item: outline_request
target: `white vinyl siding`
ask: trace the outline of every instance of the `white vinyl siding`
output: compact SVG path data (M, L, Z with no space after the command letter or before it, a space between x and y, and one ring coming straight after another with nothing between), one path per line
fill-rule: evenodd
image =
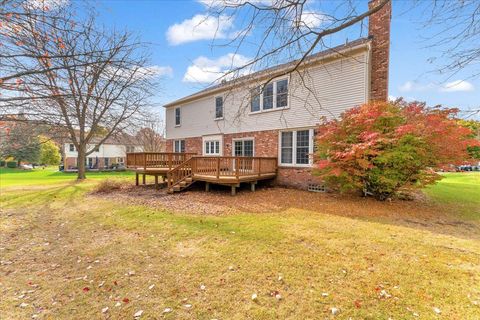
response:
M166 109L167 139L181 139L189 137L270 130L278 130L310 127L314 127L321 123L323 116L329 119L337 117L346 109L368 102L368 55L367 49L351 57L345 57L308 68L301 76L294 72L288 79L287 96L287 107L276 108L276 103L270 110L264 110L262 105L265 99L260 97L254 100L255 91L263 83L254 83L238 87L223 94L223 119L215 122L215 98L219 96L218 93L190 102L182 103L181 108L181 126L175 128L175 110L176 106ZM285 95L278 91L274 99L278 104L283 105ZM287 78L283 77L277 79L273 79L271 84ZM277 84L277 92L279 86L282 92L283 83Z
M311 166L312 162L311 154L313 154L314 136L314 129L297 129L299 130L281 131L279 137L279 165L284 166L295 166L302 167Z

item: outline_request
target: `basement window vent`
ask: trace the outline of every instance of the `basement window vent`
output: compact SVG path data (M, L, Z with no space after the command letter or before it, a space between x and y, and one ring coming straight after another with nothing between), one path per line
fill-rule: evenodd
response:
M326 192L326 190L325 185L321 184L309 184L308 187L308 191L313 192Z

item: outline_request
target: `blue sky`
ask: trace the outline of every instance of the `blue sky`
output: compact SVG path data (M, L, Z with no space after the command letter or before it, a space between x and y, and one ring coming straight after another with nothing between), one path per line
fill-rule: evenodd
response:
M162 74L160 91L155 99L158 104L163 104L194 92L207 86L213 74L199 71L199 65L201 69L210 68L223 70L232 61L224 62L229 58L228 54L233 52L235 48L215 46L208 36L211 27L205 24L205 30L196 30L192 38L192 32L185 32L193 25L198 25L199 15L206 13L206 7L197 1L139 1L96 1L100 14L100 22L106 25L121 29L125 28L141 36L143 40L152 44L152 64L157 66ZM451 77L433 72L436 66L428 63L428 59L435 54L423 39L438 30L431 28L427 30L420 27L418 22L422 15L422 11L405 13L410 7L405 1L393 1L393 10L390 59L390 77L389 94L393 97L402 97L424 101L431 105L439 104L466 109L480 106L480 79L470 79L468 69ZM359 25L334 36L327 41L329 45L344 42L346 38L353 40L359 36ZM229 21L219 36L227 38L235 31L235 21ZM243 62L242 57L252 57L254 45L241 49L238 63ZM361 1L358 6L366 8L367 2ZM311 6L315 10L315 1ZM157 109L162 113L162 107Z

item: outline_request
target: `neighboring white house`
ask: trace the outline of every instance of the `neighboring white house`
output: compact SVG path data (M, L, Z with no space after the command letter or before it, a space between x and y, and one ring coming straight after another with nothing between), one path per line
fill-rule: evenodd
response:
M359 39L341 46L309 56L305 61L300 71L284 75L296 62L292 62L277 66L221 84L209 88L165 105L166 111L167 152L192 152L206 156L265 156L278 158L277 183L303 188L318 181L310 173L313 163L311 155L314 151L315 128L326 118L335 118L348 109L372 100L387 101L391 6L388 2L382 9L370 17L368 38Z
M125 165L126 157L126 153L137 152L143 151L143 147L135 143L133 137L123 137L121 138L109 138L90 154L87 156L86 163L87 169L106 169L119 166L122 167ZM63 147L64 165L65 170L75 170L78 166L78 153L73 143L65 143ZM96 146L93 144L87 146L87 152Z

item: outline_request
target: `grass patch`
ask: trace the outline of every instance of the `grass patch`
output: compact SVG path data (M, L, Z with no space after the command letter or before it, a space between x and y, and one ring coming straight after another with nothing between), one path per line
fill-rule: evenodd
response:
M38 186L70 182L75 181L77 177L77 173L67 173L58 171L58 168L54 167L48 167L44 169L39 168L28 171L18 169L0 168L0 188L16 186ZM133 172L128 171L122 172L87 172L87 179L100 180L115 177L113 178L129 177L133 176Z
M122 203L91 195L97 184L97 180L76 183L61 181L41 189L3 188L0 197L2 209L0 215L0 249L2 277L0 283L3 295L0 301L0 310L6 319L29 318L36 314L43 318L67 319L130 318L139 310L145 310L142 319L158 318L177 319L305 319L332 318L330 308L339 308L338 319L415 319L417 314L423 319L477 319L480 311L480 269L479 265L480 244L476 238L458 237L398 224L395 220L381 221L336 215L290 207L278 212L250 212L221 216L174 214L166 210ZM442 195L445 186L437 185L426 191L434 201L445 201L449 205L456 204L453 198L448 201ZM469 182L456 184L452 191L467 194L472 187ZM476 198L467 196L461 200L474 206ZM253 292L259 296L256 302L251 299ZM173 308L172 312L163 314L164 308ZM369 208L358 206L359 214ZM441 317L434 312L434 308L441 309ZM457 177L448 175L443 183ZM110 308L102 315L104 307ZM456 228L466 227L461 223Z
M480 172L463 172L461 173L447 173L443 174L444 178L435 184L426 188L424 192L434 200L439 203L443 203L455 207L465 218L474 219L480 219Z

